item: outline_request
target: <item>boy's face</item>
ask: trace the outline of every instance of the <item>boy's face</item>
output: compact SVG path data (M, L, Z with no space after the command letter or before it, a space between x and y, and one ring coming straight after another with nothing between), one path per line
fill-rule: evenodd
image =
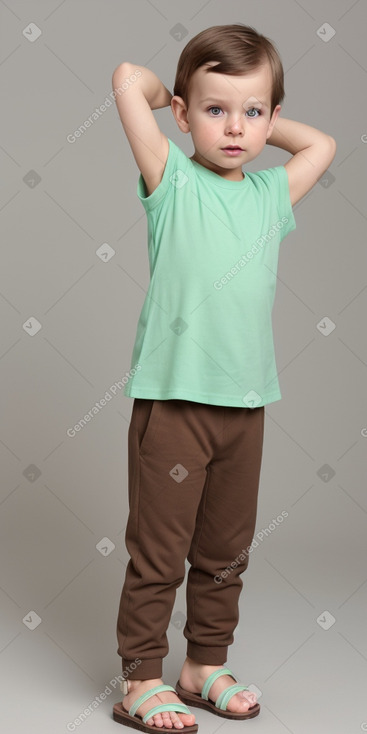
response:
M272 81L271 69L268 63L249 73L239 76L206 72L206 68L215 65L219 62L209 62L195 71L191 79L188 109L180 96L171 97L171 109L182 132L191 133L195 149L192 159L229 180L243 180L242 166L255 158L263 149L277 119L281 106L277 105L270 119L270 112ZM228 146L239 146L242 150L234 154L229 153L224 149Z

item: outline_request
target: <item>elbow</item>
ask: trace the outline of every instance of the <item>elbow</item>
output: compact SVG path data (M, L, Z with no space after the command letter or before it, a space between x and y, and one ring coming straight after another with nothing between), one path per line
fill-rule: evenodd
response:
M328 136L331 148L332 154L332 158L334 158L336 152L337 146L336 140L331 136Z
M112 82L116 81L116 78L120 76L122 73L122 76L129 67L130 69L131 63L127 61L124 62L121 62L114 70L112 76Z
M325 171L334 158L336 153L337 145L336 140L331 136L324 132L320 134L320 135L313 148L315 152L315 161L318 160L320 164L325 166L324 169Z

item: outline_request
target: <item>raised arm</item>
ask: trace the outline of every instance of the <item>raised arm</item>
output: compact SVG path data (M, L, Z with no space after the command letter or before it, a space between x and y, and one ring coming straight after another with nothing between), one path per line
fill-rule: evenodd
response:
M311 189L326 170L334 158L336 151L336 142L333 137L315 128L299 122L288 119L278 117L267 143L279 147L292 153L292 157L284 164L288 174L291 204L293 206Z
M145 67L135 65L129 62L123 62L113 71L112 83L115 94L115 99L120 118L135 159L144 179L148 195L152 193L161 180L166 163L169 149L169 144L166 136L159 128L152 111L154 109L170 106L171 94L154 72Z

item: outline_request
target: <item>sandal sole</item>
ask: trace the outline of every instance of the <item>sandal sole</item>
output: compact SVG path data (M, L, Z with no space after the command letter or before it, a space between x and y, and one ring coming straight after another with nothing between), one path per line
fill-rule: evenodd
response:
M221 717L241 720L253 718L259 714L260 710L260 705L257 703L246 712L242 714L233 712L223 711L216 707L215 704L202 698L200 694L188 692L181 687L178 681L177 681L175 689L181 701L187 705L193 707L197 707L205 709Z
M179 729L174 727L170 728L152 726L144 723L141 717L137 714L134 716L129 715L127 711L123 710L122 703L116 703L113 707L113 719L118 723L129 726L140 731L145 732L148 734L157 734L157 732L161 732L163 734L173 734L173 732L181 732L189 734L193 734L198 731L198 725L196 724L189 726L185 726Z

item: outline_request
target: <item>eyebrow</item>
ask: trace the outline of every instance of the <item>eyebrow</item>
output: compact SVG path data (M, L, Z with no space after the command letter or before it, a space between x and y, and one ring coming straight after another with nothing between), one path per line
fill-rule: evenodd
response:
M213 97L209 97L199 101L199 103L203 103L211 101L213 102L216 101L222 103L224 102L218 98ZM268 109L269 106L265 103L258 100L259 101L250 102L251 106L255 106L259 104L263 107L267 109Z

